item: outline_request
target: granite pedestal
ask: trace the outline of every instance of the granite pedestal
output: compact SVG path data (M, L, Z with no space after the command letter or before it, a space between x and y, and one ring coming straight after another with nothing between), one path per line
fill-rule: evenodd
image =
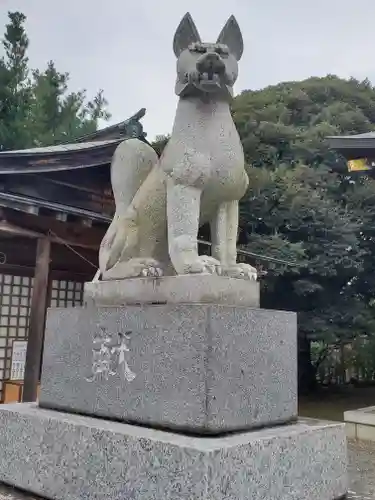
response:
M49 309L46 326L43 369L39 404L43 407L64 410L168 429L177 429L194 433L219 433L287 422L297 418L297 362L296 315L292 313L231 306L174 304L154 305L64 309ZM121 341L124 349L124 363L119 363Z
M297 413L297 371L296 317L293 313L270 311L238 305L169 303L163 304L119 304L117 294L113 307L98 305L98 295L90 297L83 308L50 309L48 313L39 404L0 405L0 481L52 500L313 500L337 500L347 492L345 429L343 424L312 421L295 421Z
M307 421L275 428L255 431L224 437L204 437L196 438L145 428L41 409L35 405L17 404L0 407L0 480L54 500L126 500L223 500L333 500L342 497L347 492L346 463L346 443L342 424Z

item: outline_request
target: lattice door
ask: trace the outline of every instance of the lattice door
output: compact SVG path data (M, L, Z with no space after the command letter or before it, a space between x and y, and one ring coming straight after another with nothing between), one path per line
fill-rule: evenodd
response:
M9 275L5 274L0 274L0 401L2 398L3 384L3 380L9 378L11 365L12 345L14 340L25 340L27 337L27 332L29 321L33 278Z

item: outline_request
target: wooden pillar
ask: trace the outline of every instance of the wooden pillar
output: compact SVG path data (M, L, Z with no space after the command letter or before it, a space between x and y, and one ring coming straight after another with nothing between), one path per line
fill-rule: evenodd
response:
M49 238L39 238L37 244L36 261L33 290L32 295L26 358L23 397L23 402L34 402L37 398L37 391L40 373L43 348L44 333L48 296L49 267L50 261L51 244Z

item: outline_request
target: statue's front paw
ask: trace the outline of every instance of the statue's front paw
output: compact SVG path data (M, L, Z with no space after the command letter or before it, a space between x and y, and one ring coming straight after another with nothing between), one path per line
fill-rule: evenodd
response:
M185 268L185 274L216 274L221 275L221 266L220 262L212 257L208 256L199 256L191 262L186 263Z
M223 269L223 275L230 277L239 279L243 279L255 281L257 280L257 269L248 264L238 263L233 266L228 267Z

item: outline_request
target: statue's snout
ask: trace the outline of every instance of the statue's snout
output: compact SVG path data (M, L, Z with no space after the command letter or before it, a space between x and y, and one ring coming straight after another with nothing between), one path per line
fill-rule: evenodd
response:
M201 56L198 60L196 64L198 72L202 74L207 73L210 75L217 74L219 75L225 73L225 64L221 58L220 55L214 52L207 52Z

